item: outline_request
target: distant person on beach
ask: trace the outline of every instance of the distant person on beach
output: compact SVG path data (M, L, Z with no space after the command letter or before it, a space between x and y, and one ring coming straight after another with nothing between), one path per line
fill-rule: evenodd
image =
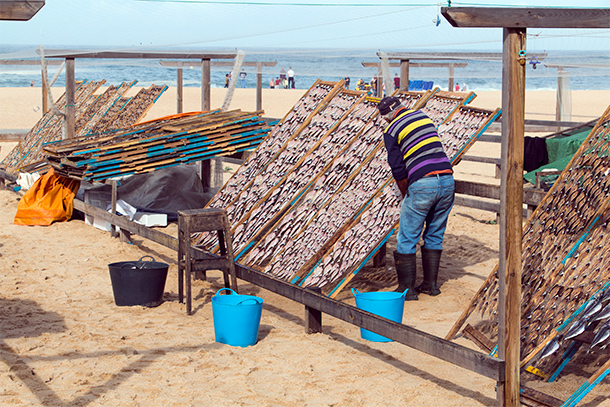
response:
M463 83L462 86L461 91L467 91L467 88L465 83Z
M293 71L291 67L290 67L287 73L288 83L288 88L295 89L294 71Z
M357 81L356 86L356 90L364 90L365 84L363 79L361 78Z
M460 91L460 87L459 84L456 84L455 86L455 90L456 92Z
M283 83L286 78L286 72L284 68L285 67L282 67L280 72L279 79L280 77L280 81L283 85Z
M280 89L280 81L279 77L276 77L275 82L275 88Z
M224 88L228 88L229 86L230 79L230 75L228 72L225 77Z
M392 174L403 197L401 204L396 249L394 257L398 283L397 291L402 292L407 289L406 300L418 300L417 292L435 296L441 293L437 283L437 279L445 231L449 214L453 206L455 189L452 166L444 151L434 124L426 114L419 110L408 110L397 97L386 97L381 100L378 106L379 113L388 124L384 131L383 137ZM422 284L416 287L416 249L421 236L424 242L421 251L424 277Z
M241 88L245 88L246 86L245 82L246 80L247 73L246 72L242 70L240 73L240 76Z
M346 89L349 89L350 81L350 79L347 75L344 80L345 81L345 85Z
M32 79L30 86L30 87L34 87L34 82Z
M272 78L269 83L269 87L270 89L274 89L275 87L275 80Z
M400 88L400 77L396 73L395 76L393 80L394 82L394 89L396 90Z
M372 92L372 95L376 97L377 95L377 82L375 77L373 77L370 83Z

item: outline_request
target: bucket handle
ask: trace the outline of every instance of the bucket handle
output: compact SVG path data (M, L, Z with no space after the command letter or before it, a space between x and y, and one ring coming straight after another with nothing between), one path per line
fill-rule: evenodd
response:
M406 289L405 290L401 295L401 297L405 298L404 297L406 296L408 290L409 290L408 288Z
M257 304L262 304L262 302L259 302L258 299L254 298L248 298L241 301L234 305L241 305L248 301L254 301L256 305Z
M227 290L231 292L231 294L239 295L235 292L235 291L229 288L225 288L227 287L223 288L222 288L217 291L215 295L219 295L220 292L224 290Z
M142 257L137 261L142 262L144 258L149 258L153 261L151 262L156 262L156 260L150 255L146 255Z

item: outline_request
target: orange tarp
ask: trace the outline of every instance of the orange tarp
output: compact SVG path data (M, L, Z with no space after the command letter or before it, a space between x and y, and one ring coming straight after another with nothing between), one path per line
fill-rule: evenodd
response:
M56 221L65 221L71 218L73 210L73 200L80 185L80 181L57 175L52 169L38 179L19 201L14 223L20 225L36 225L47 226Z

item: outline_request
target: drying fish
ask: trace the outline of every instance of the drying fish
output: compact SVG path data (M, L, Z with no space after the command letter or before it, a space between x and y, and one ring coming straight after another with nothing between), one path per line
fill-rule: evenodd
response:
M591 318L591 316L592 316L601 310L602 308L601 298L597 296L594 296L587 304L583 310L580 318L587 320Z
M571 339L579 335L583 332L584 332L589 322L583 319L578 319L572 323L565 335L565 339Z
M601 326L598 331L591 343L591 347L596 347L594 346L602 345L606 342L607 342L610 337L610 322L607 322Z
M604 308L595 315L595 318L593 318L593 321L597 321L605 319L610 317L610 303L608 303Z

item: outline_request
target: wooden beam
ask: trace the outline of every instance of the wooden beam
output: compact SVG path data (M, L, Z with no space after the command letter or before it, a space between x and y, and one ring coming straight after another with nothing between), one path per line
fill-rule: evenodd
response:
M0 59L0 65L10 65L31 66L40 66L41 62L40 59ZM57 60L49 60L51 61L46 61L47 65L60 65L64 62ZM0 4L3 2L0 0Z
M445 63L420 63L416 62L414 63L410 63L410 67L419 68L417 67L432 68L442 68L461 67L465 67L469 64L467 62L455 63L457 62ZM374 67L376 68L380 66L380 62L362 62L362 67L370 68ZM389 63L390 67L399 67L402 65L399 63Z
M401 59L400 64L400 90L407 91L409 90L409 73L410 63L409 59Z
M502 53L492 52L387 52L386 54L389 60L425 60L429 61L438 60L471 60L502 61ZM529 56L535 56L541 61L546 58L547 54L543 52L544 53L533 53L527 55Z
M453 27L500 27L523 28L610 28L610 8L588 8L584 9L574 8L549 8L545 7L509 8L487 7L441 7L441 13Z
M248 66L255 67L260 64L265 67L274 67L277 65L277 61L244 61L241 66ZM175 67L182 66L195 66L187 62L181 61L172 61L162 60L158 62L163 66ZM228 61L212 61L211 64L212 67L233 67L235 62Z
M79 58L120 59L191 59L195 60L212 59L234 59L238 53L210 52L180 52L158 51L143 52L129 51L101 51L75 50L45 49L45 58Z
M499 284L499 303L498 356L505 361L505 383L498 383L498 400L504 407L519 407L520 370L521 284L523 188L524 122L525 108L525 66L519 58L520 51L525 50L526 30L521 28L503 28L502 109L503 114L502 127L502 148L500 233Z
M6 20L25 21L29 20L44 6L45 2L44 0L0 0L0 20Z

